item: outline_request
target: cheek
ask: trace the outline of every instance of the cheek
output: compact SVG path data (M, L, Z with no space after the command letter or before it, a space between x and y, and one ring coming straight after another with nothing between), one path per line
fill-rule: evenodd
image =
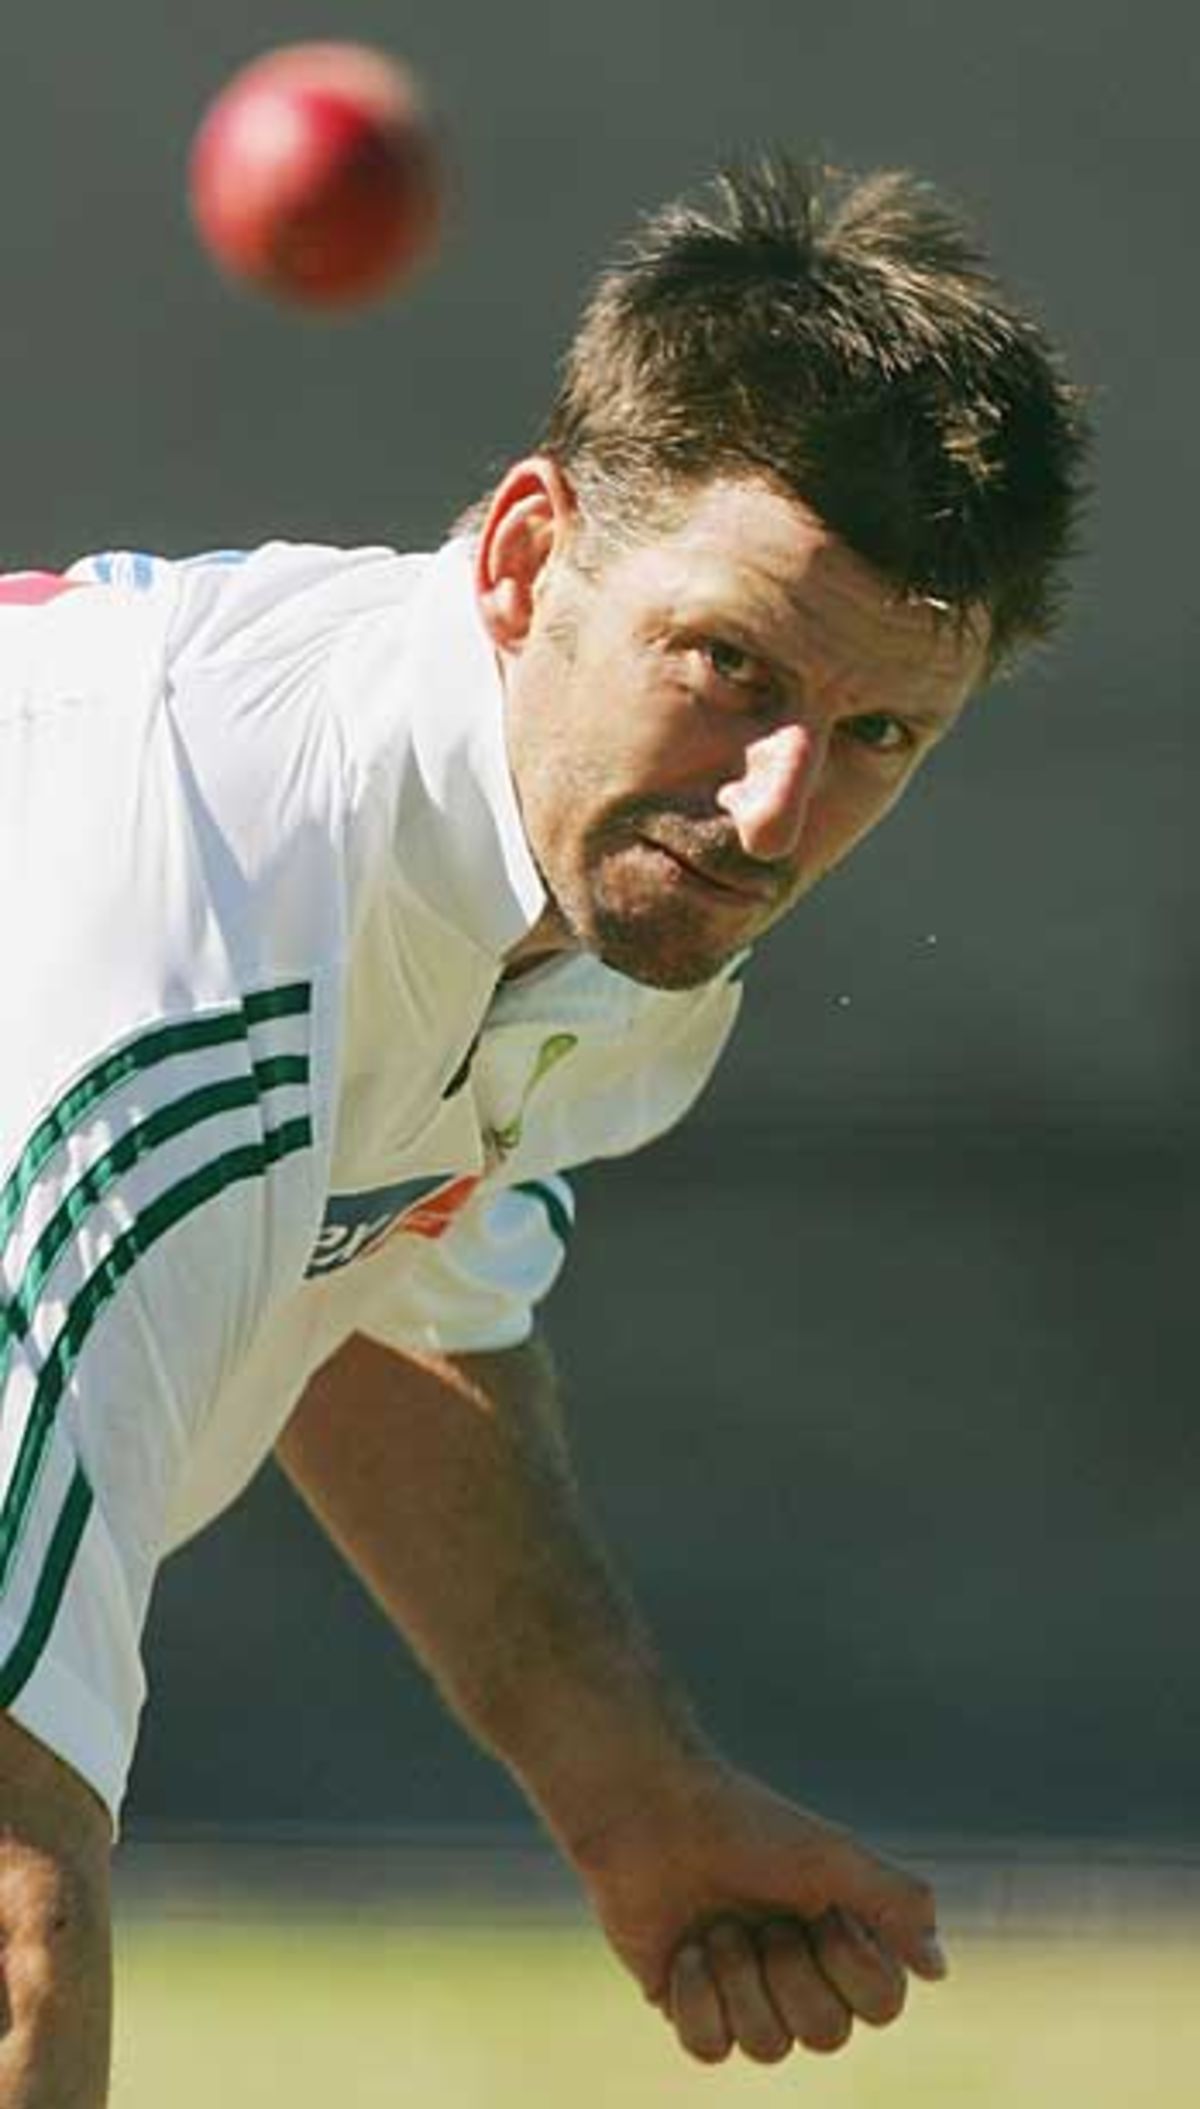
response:
M687 774L696 746L696 714L691 696L638 655L615 653L591 670L581 690L575 723L581 746L595 760L600 773L635 790L660 784L666 788Z
M818 799L809 832L811 844L821 868L828 869L846 855L895 809L912 779L915 769L910 767L899 780L886 781L863 770L846 771L829 787L827 795Z

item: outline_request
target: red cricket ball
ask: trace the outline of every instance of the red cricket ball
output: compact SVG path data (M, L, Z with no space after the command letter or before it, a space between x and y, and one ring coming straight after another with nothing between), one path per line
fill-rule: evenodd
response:
M294 305L317 309L347 308L371 301L399 287L435 247L442 215L443 181L437 142L418 87L406 66L381 51L353 43L323 42L277 48L240 70L210 104L196 132L190 157L189 194L195 226L212 257L224 271Z

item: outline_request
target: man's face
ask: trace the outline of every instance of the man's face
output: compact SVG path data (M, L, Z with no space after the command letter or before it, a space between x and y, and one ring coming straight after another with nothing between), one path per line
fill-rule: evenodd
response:
M534 559L524 549L527 619L506 631L500 654L505 680L510 758L527 833L554 907L514 957L516 964L574 943L636 980L669 989L698 985L776 922L891 809L928 753L953 725L986 663L986 625L963 627L927 601L903 601L804 508L761 481L717 479L699 489L671 528L611 555L585 577L572 565L573 524L546 520Z

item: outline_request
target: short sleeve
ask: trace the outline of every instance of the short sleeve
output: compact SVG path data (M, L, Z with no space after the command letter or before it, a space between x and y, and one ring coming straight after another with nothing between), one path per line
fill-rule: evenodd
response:
M363 1267L371 1280L359 1327L374 1338L401 1351L468 1352L500 1349L521 1344L532 1331L536 1307L549 1292L562 1269L574 1222L574 1198L567 1180L555 1172L496 1190L483 1188L435 1240L402 1233Z
M124 1038L66 1081L33 1119L0 1177L0 1704L89 1781L115 1815L121 1799L145 1691L139 1645L145 1610L165 1539L165 1519L211 1402L240 1360L261 1316L298 1268L310 1218L307 991L290 987L261 992L237 1004L171 1017Z

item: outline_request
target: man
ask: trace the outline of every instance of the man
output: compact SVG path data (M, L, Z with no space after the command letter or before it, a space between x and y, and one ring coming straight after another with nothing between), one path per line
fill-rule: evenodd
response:
M465 1725L511 1769L577 1873L618 1955L699 2059L830 2049L901 2010L907 1977L943 1974L927 1887L723 1762L672 1683L580 1511L533 1308L555 1277L571 1222L564 1167L641 1145L698 1094L733 1023L746 951L889 810L987 675L1050 626L1084 445L1078 407L1037 330L1006 303L945 208L904 177L825 187L784 166L722 179L711 207L671 207L650 222L586 311L545 436L435 558L279 546L171 563L118 556L7 580L0 601L0 840L11 996L0 1053L0 1215L5 1297L0 1585L0 1904L4 1981L0 2105L90 2109L105 2100L108 2032L107 1856L142 1701L138 1638L158 1561L240 1489L273 1444L302 1495L426 1664Z

